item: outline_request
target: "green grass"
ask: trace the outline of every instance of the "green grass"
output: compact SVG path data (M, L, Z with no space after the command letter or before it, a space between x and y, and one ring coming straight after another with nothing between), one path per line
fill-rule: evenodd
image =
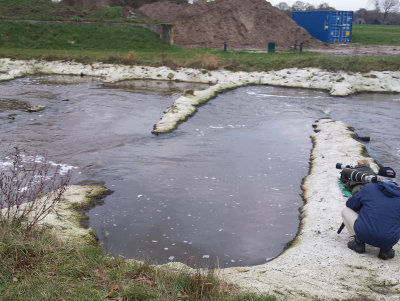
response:
M150 21L135 19L127 19L122 17L123 7L116 6L114 7L106 7L100 6L87 10L65 5L58 3L54 3L50 0L0 0L0 19L31 20L59 20L82 21L118 22L142 22L146 23Z
M400 56L384 57L337 57L327 54L307 52L279 51L272 53L265 53L246 51L227 51L207 49L184 49L166 44L160 41L158 35L144 28L135 26L125 27L119 27L71 24L38 24L14 22L0 22L0 57L8 57L20 59L73 60L84 63L100 62L133 65L166 66L173 68L185 67L200 68L210 70L225 68L234 71L269 71L295 67L300 68L315 67L331 71L366 72L373 70L380 71L396 71L400 69ZM377 44L378 39L382 40L381 44L398 44L400 26L355 25L353 31L353 41L366 44ZM121 7L113 7L107 9L111 17L120 14ZM19 0L14 3L23 3L27 0Z
M194 273L182 272L176 273L163 269L151 266L147 263L130 263L120 258L112 258L105 255L98 245L78 246L70 243L66 244L58 241L55 237L44 231L37 231L27 237L16 227L0 222L0 300L91 300L173 300L254 301L271 301L276 299L270 296L241 292L235 287L220 281L213 270L209 270L204 273L198 271Z
M183 49L162 51L156 50L150 50L146 51L140 50L114 50L42 49L0 48L0 57L8 57L18 59L33 59L56 60L74 61L88 64L98 62L117 64L152 66L167 66L171 68L187 67L199 69L214 70L222 68L233 71L263 71L278 70L286 68L303 68L314 67L335 72L339 71L356 72L367 72L372 70L379 71L396 71L400 69L400 57L396 56L390 57L334 57L330 55L307 52L302 53L278 52L274 54L260 53L236 53L234 50L227 53L220 51L204 49ZM209 62L207 57L212 56L217 63ZM129 55L133 53L133 57Z
M400 70L400 57L337 57L327 54L307 52L279 51L272 53L245 51L227 51L207 49L184 49L166 44L160 41L158 35L144 28L136 26L122 27L64 24L38 24L11 22L0 22L0 57L9 57L20 59L73 60L84 63L101 62L133 65L166 66L173 68L184 67L200 68L211 70L223 68L234 71L265 71L296 67L301 68L314 67L332 71L365 72L373 70Z
M396 46L400 46L400 26L388 25L353 25L352 36L352 42L361 44L366 45L377 45Z
M70 7L58 5L50 0L16 0L12 1L4 0L0 0L0 18L8 18L31 19L58 19L63 16L71 16L75 14L75 11Z
M160 51L167 50L172 50L176 48L161 42L157 34L145 28L139 26L119 27L106 26L84 25L58 24L38 24L28 23L0 22L0 48L42 49L85 50L141 50L145 51L155 49Z

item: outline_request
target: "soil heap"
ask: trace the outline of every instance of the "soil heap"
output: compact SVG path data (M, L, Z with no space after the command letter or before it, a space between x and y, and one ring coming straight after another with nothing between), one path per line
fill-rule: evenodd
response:
M139 8L139 13L150 19L175 24L174 31L174 44L184 47L215 48L222 48L226 40L228 48L241 49L267 49L269 42L275 42L278 49L286 49L294 45L295 39L298 43L303 42L307 48L324 46L322 42L312 37L304 28L300 27L288 16L265 0L217 0L210 2L200 0L192 4L187 3L179 4L168 2L159 2L144 5Z

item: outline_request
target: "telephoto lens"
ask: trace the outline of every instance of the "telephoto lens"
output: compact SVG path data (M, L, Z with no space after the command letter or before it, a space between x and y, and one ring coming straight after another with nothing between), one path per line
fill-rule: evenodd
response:
M341 163L336 163L336 169L341 169L350 168L354 168L354 167L350 165L346 165Z
M378 180L377 176L371 175L366 174L350 168L344 168L341 173L341 178L346 180L364 184L369 183L376 183Z

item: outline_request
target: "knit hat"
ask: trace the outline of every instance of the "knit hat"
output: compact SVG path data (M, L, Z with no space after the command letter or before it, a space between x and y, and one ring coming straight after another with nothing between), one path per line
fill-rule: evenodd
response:
M396 177L396 173L395 172L392 168L388 167L383 167L379 169L378 176L380 176L390 178L394 178Z

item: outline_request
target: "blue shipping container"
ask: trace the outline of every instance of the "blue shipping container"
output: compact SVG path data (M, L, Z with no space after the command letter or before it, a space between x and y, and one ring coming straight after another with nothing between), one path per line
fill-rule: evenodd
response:
M303 27L314 37L324 42L333 43L347 43L351 42L351 38L353 17L353 11L298 11L292 13L292 18L298 25Z

